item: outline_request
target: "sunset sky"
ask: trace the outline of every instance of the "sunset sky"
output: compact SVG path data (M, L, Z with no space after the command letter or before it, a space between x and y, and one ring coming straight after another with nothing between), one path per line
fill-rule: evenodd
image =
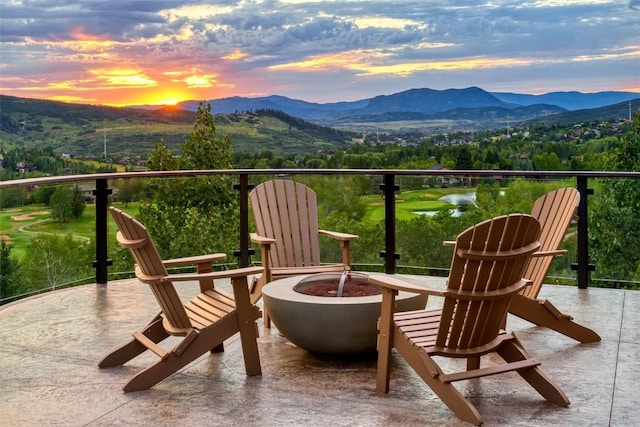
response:
M640 0L461 0L370 1L350 0L226 0L203 2L184 0L0 0L0 94L94 104L125 105L171 103L183 100L202 100L236 96L255 97L275 94L320 103L357 100L417 88L443 89L476 86L486 90L537 94L555 91L595 92L611 90L640 92Z

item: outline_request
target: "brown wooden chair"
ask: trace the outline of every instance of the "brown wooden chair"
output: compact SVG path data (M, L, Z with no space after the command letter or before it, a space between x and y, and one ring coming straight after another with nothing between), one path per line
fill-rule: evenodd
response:
M529 283L523 278L524 268L531 254L539 250L540 244L537 239L540 233L539 221L529 215L513 214L488 220L466 230L457 237L446 290L438 291L411 284L392 276L373 275L369 281L383 286L383 298L379 329L377 381L377 391L384 393L389 391L391 349L395 348L399 353L427 384L460 419L478 425L482 423L482 417L472 403L453 386L453 382L513 371L517 372L546 399L559 405L567 406L569 401L563 392L544 375L539 368L540 362L530 357L514 333L507 333L501 328L512 298ZM394 313L395 296L400 290L444 297L443 309ZM467 371L446 374L433 357L467 358ZM494 352L501 356L505 363L480 367L480 357Z
M217 254L162 261L146 227L129 215L116 208L109 208L119 229L117 239L120 245L129 249L135 260L135 274L139 281L149 284L160 306L161 310L142 331L134 331L132 340L109 354L98 364L100 368L119 366L148 350L160 357L158 362L135 375L124 387L125 392L148 389L208 351L223 351L223 341L239 332L247 375L262 375L257 344L258 332L256 322L261 316L260 309L251 303L247 276L261 273L263 269L259 267L237 269L218 272L211 272L211 262L223 258L225 254ZM184 305L172 283L180 281L200 281L201 293ZM199 268L197 273L169 274L165 268L169 265L181 265L196 264ZM166 350L158 344L169 336L180 336L185 337L170 350ZM233 294L215 288L214 283L218 279L231 279Z
M573 219L580 200L580 193L575 188L562 188L546 194L535 201L531 215L541 223L541 235L539 239L541 246L541 253L531 258L525 268L524 277L532 281L532 285L526 288L514 298L509 309L510 313L537 325L547 327L583 343L596 342L601 340L600 336L592 330L574 322L572 316L560 312L550 301L538 299L538 296L555 256L565 254L567 250L560 250L561 244Z
M264 267L264 272L255 285L258 293L263 285L277 279L296 275L340 271L351 268L350 253L350 242L359 238L355 235L318 229L317 201L315 192L305 185L287 180L271 180L258 185L252 190L249 196L257 232L250 235L252 242L260 245L262 266ZM342 263L324 265L320 261L319 235L327 236L338 241L341 247ZM264 310L264 325L270 327L268 313Z

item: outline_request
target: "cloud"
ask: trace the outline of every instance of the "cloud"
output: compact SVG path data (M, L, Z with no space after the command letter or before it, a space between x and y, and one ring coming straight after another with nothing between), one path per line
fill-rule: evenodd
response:
M186 0L108 0L34 0L26 1L4 1L0 6L0 68L0 92L16 94L36 92L40 81L42 96L73 96L71 90L98 88L101 97L118 88L132 88L128 95L169 85L193 98L276 93L314 101L357 99L414 87L438 88L478 86L491 90L531 91L549 89L593 91L637 86L640 38L637 15L628 11L640 9L640 0L630 0L628 5L610 0L530 0L396 1L342 1L268 0L251 2L224 0L208 3ZM129 76L97 75L94 70L135 70ZM61 91L51 95L51 87Z

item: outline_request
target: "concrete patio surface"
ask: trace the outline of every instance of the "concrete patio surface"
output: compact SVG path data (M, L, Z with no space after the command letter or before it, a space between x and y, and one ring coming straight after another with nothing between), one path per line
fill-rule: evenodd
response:
M125 342L133 331L142 328L159 310L148 287L130 278L101 285L88 285L44 294L0 307L0 426L128 426L147 425L170 426L452 426L463 425L394 351L390 394L378 395L375 390L376 360L374 355L345 358L314 355L294 346L278 333L259 324L262 377L245 376L238 334L225 343L225 353L207 354L149 390L125 394L121 389L130 377L157 359L148 352L119 368L99 369L96 363L112 349ZM572 403L567 409L549 404L515 373L456 383L457 388L475 404L489 426L639 426L640 418L640 292L600 289L579 290L575 287L544 286L540 295L602 336L602 342L584 345L550 330L510 317L507 326L516 332L530 353L542 361L542 368L567 394ZM442 287L443 279L411 276L411 282ZM188 297L197 293L197 283L176 285ZM438 298L430 298L429 306L439 305Z

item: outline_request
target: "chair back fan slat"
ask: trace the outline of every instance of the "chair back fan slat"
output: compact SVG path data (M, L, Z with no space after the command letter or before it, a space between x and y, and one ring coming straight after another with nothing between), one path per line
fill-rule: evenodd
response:
M317 212L317 200L316 193L311 189L300 183L296 183L299 205L298 207L300 214L301 229L307 231L299 234L303 240L302 243L305 248L304 257L305 266L310 265L315 266L320 265L320 256L318 239L319 231Z
M461 233L456 240L456 248L452 261L447 287L453 292L458 291L473 292L480 295L484 292L501 290L518 282L521 278L528 258L540 246L531 244L537 241L540 231L539 223L532 216L516 214L503 216L482 222ZM442 317L435 346L450 349L465 349L481 346L496 338L508 309L512 294L499 296L491 295L472 300L461 297L446 297L443 306ZM483 251L484 256L465 258L459 250ZM529 245L531 249L527 251L517 250ZM502 256L512 250L513 256Z
M127 248L127 241L137 243L129 247L136 264L136 275L138 279L148 284L162 310L165 319L174 329L191 328L191 323L177 292L172 282L148 279L155 277L159 278L167 275L167 271L148 231L144 225L119 209L111 207L110 210L119 230L118 241Z
M315 192L304 185L293 181L283 180L275 180L266 182L255 187L250 194L250 201L252 206L257 234L277 240L270 252L270 262L272 267L304 267L320 265L320 258L318 238L317 202Z
M540 242L542 251L556 250L560 248L563 240L574 216L580 200L580 193L574 188L562 188L541 196L534 204L531 215L540 222L541 228ZM522 291L523 295L533 299L537 298L554 258L550 256L543 257L532 257L529 261L523 276L532 281L532 285Z

